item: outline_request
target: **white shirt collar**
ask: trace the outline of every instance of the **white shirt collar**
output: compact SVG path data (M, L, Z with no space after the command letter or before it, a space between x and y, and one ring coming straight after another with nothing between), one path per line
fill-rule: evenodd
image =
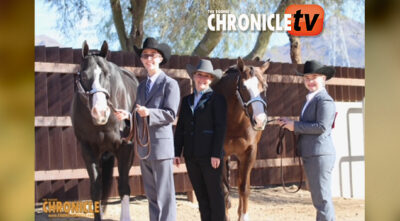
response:
M325 90L325 88L323 87L319 89L306 95L306 102L304 106L303 107L301 114L302 117L306 108L310 102L315 96L318 93L323 90Z
M147 79L151 79L150 80L149 90L151 90L156 80L162 72L162 71L155 73L154 75L150 77L148 75Z
M313 97L318 93L323 90L324 90L324 87L321 87L321 88L317 90L306 95L306 99L308 103L310 100L312 100Z
M160 75L162 71L160 71L156 73L150 77L148 75L148 79L150 79L152 84L153 83L154 83L159 75Z

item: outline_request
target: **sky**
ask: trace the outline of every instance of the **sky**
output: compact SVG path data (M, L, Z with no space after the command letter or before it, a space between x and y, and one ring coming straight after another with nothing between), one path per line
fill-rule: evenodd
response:
M45 35L54 39L60 43L62 48L63 47L81 48L82 42L87 39L89 45L94 48L100 48L103 39L98 39L95 26L96 20L101 19L101 16L94 16L92 23L84 19L76 28L79 29L79 35L75 36L71 39L64 36L57 28L57 15L56 9L49 7L49 4L45 4L43 0L35 0L35 36L41 35ZM356 1L352 0L345 0L346 7L344 12L346 16L350 17L355 20L364 23L364 12L353 10ZM284 45L290 42L285 32L274 32L271 36L268 48ZM119 46L118 42L110 43L109 41L109 48L114 51L119 50ZM90 8L94 14L98 14L111 13L109 12L105 12L98 8ZM93 2L93 5L99 5L98 1L92 0L88 0L89 2ZM329 17L329 14L325 15Z

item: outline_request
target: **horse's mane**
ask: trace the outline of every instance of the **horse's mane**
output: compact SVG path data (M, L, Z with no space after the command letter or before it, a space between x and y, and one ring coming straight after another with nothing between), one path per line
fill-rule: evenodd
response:
M227 70L224 72L223 76L230 74L233 72L237 73L238 72L237 65L238 64L234 64L234 65L229 66Z

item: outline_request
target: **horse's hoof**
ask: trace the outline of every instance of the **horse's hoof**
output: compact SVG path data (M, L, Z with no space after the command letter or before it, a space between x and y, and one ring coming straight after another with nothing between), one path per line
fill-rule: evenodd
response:
M250 221L249 215L247 214L243 214L239 217L239 221Z
M129 206L129 197L128 195L124 195L121 200L121 210L120 221L131 221L130 217Z

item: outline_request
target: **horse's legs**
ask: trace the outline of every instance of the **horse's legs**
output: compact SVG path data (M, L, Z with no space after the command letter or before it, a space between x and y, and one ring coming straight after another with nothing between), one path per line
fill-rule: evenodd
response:
M228 211L231 207L231 204L229 196L230 190L230 170L229 168L230 156L225 156L224 159L224 165L222 175L222 183L224 194L225 203L225 207L226 221L229 221L229 216Z
M247 221L248 219L247 208L248 210L248 199L250 191L250 174L256 159L257 146L250 146L242 155L238 157L240 162L238 166L239 167L238 182L239 201L238 214L238 220L241 221Z
M118 189L121 200L121 208L120 221L130 221L129 202L130 197L129 176L129 171L132 165L134 156L133 145L131 144L122 143L119 148L117 153L118 163L119 178L118 181Z
M90 187L92 203L93 203L93 208L95 208L95 202L99 202L100 207L101 207L100 203L102 191L102 172L100 167L99 166L99 161L95 155L99 153L94 153L90 147L89 145L81 143L82 151L82 155L89 175L90 181L91 186ZM100 211L99 213L94 212L94 220L96 221L100 221L101 219L101 215Z

